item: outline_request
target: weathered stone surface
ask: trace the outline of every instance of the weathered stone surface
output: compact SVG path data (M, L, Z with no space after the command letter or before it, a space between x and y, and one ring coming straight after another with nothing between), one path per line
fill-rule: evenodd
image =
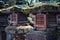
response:
M32 31L34 32L29 32L27 35L26 40L46 40L46 36L45 32L41 31Z

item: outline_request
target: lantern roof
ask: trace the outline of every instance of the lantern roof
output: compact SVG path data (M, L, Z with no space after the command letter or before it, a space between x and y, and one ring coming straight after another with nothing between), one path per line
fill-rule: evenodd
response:
M7 8L0 9L0 12L5 10L9 10L15 8L17 8L23 10L24 13L26 11L27 13L27 9L29 11L39 7L41 7L45 5L49 5L57 7L60 6L56 4L58 3L50 3L44 2L46 3L41 2L37 2L39 3L36 3L28 5L22 4L24 5L14 5Z

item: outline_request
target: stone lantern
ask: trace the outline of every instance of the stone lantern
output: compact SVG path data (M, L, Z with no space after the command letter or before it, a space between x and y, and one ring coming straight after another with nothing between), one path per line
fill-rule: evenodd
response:
M7 40L25 40L26 36L26 33L33 29L33 27L29 25L27 26L17 26L19 27L12 26L5 27L7 28L5 29L7 34ZM10 38L9 36L10 34ZM20 35L21 34L23 35ZM21 39L21 37L22 37L22 38Z

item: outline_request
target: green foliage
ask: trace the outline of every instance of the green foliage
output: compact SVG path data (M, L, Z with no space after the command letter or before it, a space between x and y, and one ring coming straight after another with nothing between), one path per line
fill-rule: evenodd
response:
M30 12L28 19L28 20L31 24L35 24L34 23L33 19L32 21L33 17L33 16Z
M5 4L3 1L0 1L0 9L4 8Z
M7 3L11 6L16 4L16 0L9 0Z

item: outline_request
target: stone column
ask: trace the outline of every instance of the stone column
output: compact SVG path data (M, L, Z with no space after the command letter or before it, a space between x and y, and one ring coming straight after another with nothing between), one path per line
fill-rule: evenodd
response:
M6 40L11 40L12 39L11 34L8 34L7 32Z

